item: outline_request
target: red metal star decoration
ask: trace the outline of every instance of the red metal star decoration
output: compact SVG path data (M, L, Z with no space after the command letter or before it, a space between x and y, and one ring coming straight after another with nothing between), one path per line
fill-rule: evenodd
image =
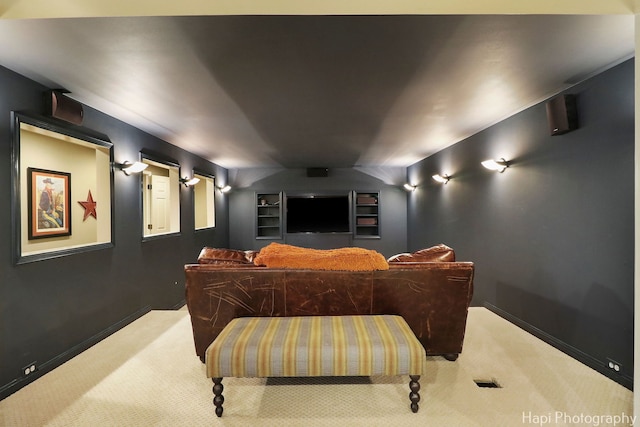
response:
M97 202L93 200L93 198L90 190L89 189L88 197L86 201L78 201L79 204L83 206L85 210L83 220L84 221L90 216L92 216L97 219L97 215L96 208Z

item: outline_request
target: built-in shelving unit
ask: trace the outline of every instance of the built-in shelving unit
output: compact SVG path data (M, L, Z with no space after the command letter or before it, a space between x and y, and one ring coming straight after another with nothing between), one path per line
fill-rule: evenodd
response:
M282 239L282 193L256 193L256 239Z
M346 233L357 239L380 239L380 193L376 191L351 191L351 232ZM284 223L283 209L284 197L282 192L260 193L255 194L256 208L256 239L269 239L278 240L283 239ZM323 214L315 211L308 215ZM289 229L286 233L292 233Z
M353 196L354 209L353 226L353 234L354 238L380 238L379 193L374 191L368 192L364 192L354 191Z

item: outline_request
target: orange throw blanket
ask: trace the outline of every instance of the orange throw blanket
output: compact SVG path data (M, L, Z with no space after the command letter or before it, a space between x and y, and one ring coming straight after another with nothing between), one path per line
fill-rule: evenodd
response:
M312 249L276 243L274 242L263 248L254 259L255 265L273 268L307 269L318 270L337 270L360 271L388 270L389 266L383 255L373 250L353 247L325 250Z

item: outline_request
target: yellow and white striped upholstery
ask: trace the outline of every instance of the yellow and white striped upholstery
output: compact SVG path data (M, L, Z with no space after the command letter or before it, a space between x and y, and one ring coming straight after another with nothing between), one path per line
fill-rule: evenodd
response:
M236 318L229 323L206 351L206 371L208 377L288 377L323 376L419 375L423 373L426 356L425 350L402 317L389 315L364 315L358 316L258 317Z

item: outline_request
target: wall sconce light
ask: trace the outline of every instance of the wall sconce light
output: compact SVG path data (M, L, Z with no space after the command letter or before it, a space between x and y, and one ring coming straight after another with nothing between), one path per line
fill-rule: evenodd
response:
M191 187L195 185L200 182L200 178L196 178L195 176L192 178L188 178L185 176L184 178L180 178L180 184L184 184L185 187Z
M498 159L500 160L491 159L481 162L482 166L490 170L497 171L501 173L504 172L505 169L509 167L510 163L503 158Z
M437 174L432 176L432 178L436 181L440 183L445 184L450 180L450 176L446 174Z
M149 165L145 163L136 161L132 163L126 161L122 163L114 163L114 166L121 170L128 176L134 173L139 173L145 170Z
M410 191L414 191L417 187L417 186L409 184L410 183L405 183L403 186L405 190Z
M231 186L227 185L225 186L221 188L220 187L220 192L222 193L226 193L230 191L231 190Z

